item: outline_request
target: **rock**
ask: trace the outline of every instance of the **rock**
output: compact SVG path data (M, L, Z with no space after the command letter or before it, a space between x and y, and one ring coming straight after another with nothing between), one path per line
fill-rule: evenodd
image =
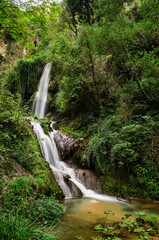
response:
M65 174L64 179L67 183L69 180L70 178L71 180L71 176L70 175L66 175Z
M77 169L77 165L76 167L75 164L80 162L81 154L83 150L83 144L75 139L70 135L69 134L62 131L60 131L54 130L54 139L56 143L59 153L63 161L67 161L67 163L69 166L74 168L76 173L77 179L79 179L84 186L88 189L90 189L98 193L102 193L102 188L99 180L98 179L91 171L87 170ZM73 182L68 180L71 178L68 174L64 178L67 184L71 189L71 192L74 197L82 196L81 192L78 188Z
M102 189L101 184L99 180L92 172L88 170L79 169L74 171L76 171L77 178L81 180L80 181L84 184L87 189L90 189L98 193L102 193Z
M54 131L54 139L56 143L58 150L62 159L62 160L66 161L70 161L68 160L72 159L74 153L79 150L80 147L76 139L73 138L73 137L66 133L62 131Z
M69 181L67 183L71 191L73 197L82 197L83 195L81 191L73 182Z

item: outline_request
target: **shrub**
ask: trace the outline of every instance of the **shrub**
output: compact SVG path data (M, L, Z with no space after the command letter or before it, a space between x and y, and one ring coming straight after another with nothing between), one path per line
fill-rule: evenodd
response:
M23 177L19 177L21 178L18 178L12 182L6 187L7 189L3 192L2 196L3 206L6 208L11 209L14 207L18 208L26 199L28 197L32 194L33 194L34 190L33 185L33 178L29 177L31 178Z
M129 179L129 175L133 178L132 182L130 178L131 185L137 185L141 188L147 192L148 197L154 198L158 198L157 193L158 192L157 173L159 166L156 157L154 158L157 149L156 149L155 145L157 144L154 139L154 137L158 131L158 123L153 117L149 116L137 116L124 123L120 120L119 116L110 116L103 121L99 121L98 124L97 132L92 138L90 142L84 159L83 160L85 164L94 169L99 173L108 174L112 174L117 173L115 177L122 179L120 180ZM153 144L153 148L151 147L151 143Z
M41 222L47 224L51 224L57 222L65 211L66 209L66 207L65 207L61 204L52 196L49 197L45 196L40 196L42 197L37 199L33 198L34 197L29 198L28 202L24 205L20 211L21 212L26 215L29 219L33 221L34 221L36 218L38 222Z

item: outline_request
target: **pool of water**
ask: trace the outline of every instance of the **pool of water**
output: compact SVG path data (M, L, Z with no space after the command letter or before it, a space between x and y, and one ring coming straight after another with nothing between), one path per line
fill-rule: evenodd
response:
M58 226L56 230L61 232L57 235L63 240L75 240L77 236L82 238L88 240L93 236L100 235L92 229L98 222L97 218L104 216L104 210L111 210L116 214L113 216L109 214L107 222L111 223L117 221L121 221L121 218L127 213L132 213L132 215L134 211L142 211L149 215L155 214L155 215L159 216L159 204L155 204L144 201L132 201L131 203L119 201L117 202L101 201L93 199L86 198L82 198L78 199L72 199L66 200L62 203L68 208L67 212L61 222ZM130 239L138 239L130 236L124 236L121 238L126 240ZM152 239L158 239L157 237Z

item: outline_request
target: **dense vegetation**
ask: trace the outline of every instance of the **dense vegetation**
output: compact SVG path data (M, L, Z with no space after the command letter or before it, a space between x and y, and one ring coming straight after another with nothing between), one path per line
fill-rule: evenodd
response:
M4 214L0 220L5 227L7 221L11 223L15 220L15 212L18 211L17 223L26 225L26 221L32 221L30 212L32 208L38 208L37 203L45 206L53 203L56 209L52 220L58 217L64 210L53 197L43 197L53 195L56 199L61 195L61 191L56 184L47 164L43 162L37 142L31 131L29 123L24 117L30 115L32 102L43 67L48 62L53 62L49 91L49 115L55 115L60 127L85 140L85 149L78 164L86 168L90 168L100 176L104 191L122 196L142 197L155 199L159 199L159 113L158 109L159 99L159 14L159 1L150 0L138 1L133 0L125 1L121 0L116 3L112 0L90 0L86 1L72 0L64 0L60 5L50 1L38 5L29 0L26 4L20 1L13 1L0 0L0 41L2 53L0 53L1 70L0 95L0 127L1 131L0 138L1 147L0 164L1 172L0 176L1 210ZM50 213L47 212L46 221L50 221ZM14 208L11 213L6 212L9 208ZM43 214L37 221L43 221ZM28 212L24 210L29 206ZM19 221L20 216L24 221ZM6 236L0 232L1 236Z
M144 0L146 1L118 1L118 5L112 1L73 1L69 0L64 2L65 7L61 15L61 20L57 23L54 33L50 34L52 48L50 56L53 62L53 79L50 85L50 110L52 114L57 113L59 118L61 116L66 119L60 123L61 127L79 132L84 132L83 136L88 143L88 146L80 162L80 165L90 168L100 175L105 191L120 195L139 196L158 199L159 185L159 178L158 171L159 167L158 154L159 121L158 106L158 88L159 90L158 79L159 75L158 68L158 61L159 33L158 29L159 19L158 15L159 5L158 1ZM62 25L66 27L61 30ZM88 3L87 7L80 2L84 4ZM68 23L68 27L64 25Z
M1 110L0 117L0 127L1 131L0 140L1 144L0 161L0 210L1 214L0 221L0 239L30 239L32 236L35 239L55 239L51 228L45 227L49 225L53 226L64 212L65 208L55 200L63 197L61 190L57 184L47 163L42 159L37 140L31 130L30 123L27 119L23 117L20 105L20 96L17 95L15 100L8 90L5 90L3 86L1 86L0 97L0 106ZM43 235L44 228L46 232L46 236Z
M32 32L36 35L32 26L28 25L28 21L33 21L33 15L37 22L39 18L39 11L35 9L22 11L19 7L15 6L14 2L4 1L0 1L0 31L1 43L2 49L7 44L6 53L1 56L1 69L6 71L1 73L0 86L0 239L16 240L38 239L49 240L56 239L56 234L53 229L65 211L65 207L56 200L64 197L62 192L55 180L49 165L43 159L39 147L38 141L33 134L27 112L30 107L26 103L36 89L43 66L45 62L44 57L34 58L27 60L20 59L14 67L10 71L8 67L15 63L19 55L15 53L17 48L20 52L22 47L26 46L28 53L34 51L31 42L33 37ZM36 26L36 31L38 31L38 24L42 25L38 22ZM25 37L29 34L29 40ZM35 82L33 87L33 78ZM24 8L29 7L27 4ZM20 5L21 9L24 6Z

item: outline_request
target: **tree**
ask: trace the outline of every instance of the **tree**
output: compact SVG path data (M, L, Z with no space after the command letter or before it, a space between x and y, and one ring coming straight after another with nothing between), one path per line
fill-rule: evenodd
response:
M68 11L71 14L72 18L73 21L75 22L79 21L78 22L84 21L90 24L91 24L93 13L93 0L66 0L66 7Z
M41 5L38 5L36 1L29 1L25 2L18 0L12 0L8 1L4 0L0 0L0 36L1 38L5 37L5 40L14 40L19 42L26 47L29 43L31 47L34 47L33 42L34 37L38 35L39 36L46 36L47 30L46 24L49 13L47 4L48 2L47 1L43 1ZM52 6L51 2L50 5Z
M79 23L85 23L92 24L94 21L93 17L94 15L94 4L93 6L94 0L64 0L63 5L62 19L66 22L71 30L77 35L77 28Z

